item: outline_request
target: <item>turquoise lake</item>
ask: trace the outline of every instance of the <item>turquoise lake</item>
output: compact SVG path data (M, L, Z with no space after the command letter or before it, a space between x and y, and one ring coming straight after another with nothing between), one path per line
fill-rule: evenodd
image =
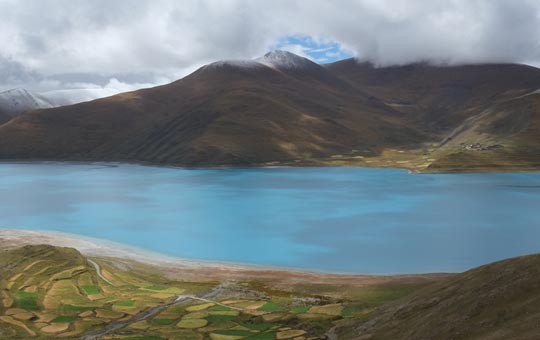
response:
M226 261L336 272L369 273L406 273L459 271L497 260L519 255L540 252L540 173L427 174L417 175L396 169L350 168L346 167L230 169L181 169L132 165L76 164L47 163L43 164L0 164L0 228L6 228L59 231L110 240L182 258Z

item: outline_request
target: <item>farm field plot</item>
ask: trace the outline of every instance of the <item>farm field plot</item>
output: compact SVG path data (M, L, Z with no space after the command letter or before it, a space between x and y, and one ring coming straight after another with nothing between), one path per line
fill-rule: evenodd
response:
M42 245L30 245L19 248L1 251L0 264L0 337L38 338L43 337L71 338L97 334L105 339L208 339L214 340L323 339L327 331L344 320L364 315L377 305L372 293L350 289L355 293L348 296L339 296L342 286L324 286L333 294L319 295L309 292L314 288L301 285L276 290L271 282L246 280L202 280L196 283L192 279L184 281L168 277L156 269L131 261L127 266L125 259L117 263L114 258L94 258L97 268L75 249ZM382 288L381 295L393 293L396 298L402 295L399 290L393 287L390 293ZM116 328L110 326L123 325Z

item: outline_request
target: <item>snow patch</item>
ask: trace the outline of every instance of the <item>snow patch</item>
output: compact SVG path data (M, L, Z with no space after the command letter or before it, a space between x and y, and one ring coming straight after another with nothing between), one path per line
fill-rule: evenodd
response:
M0 93L0 111L4 112L13 117L19 114L27 111L45 108L55 107L48 99L38 94L34 94L22 88L18 88L16 89L9 90Z
M314 63L308 59L287 51L277 50L265 54L263 57L261 57L254 60L269 67L275 68L298 69L306 68L311 67Z
M311 67L316 64L308 59L287 51L276 50L266 54L262 57L257 58L253 60L226 60L214 62L203 67L203 69L207 69L218 68L226 66L230 66L238 68L248 69L251 68L268 67L276 69L302 69Z

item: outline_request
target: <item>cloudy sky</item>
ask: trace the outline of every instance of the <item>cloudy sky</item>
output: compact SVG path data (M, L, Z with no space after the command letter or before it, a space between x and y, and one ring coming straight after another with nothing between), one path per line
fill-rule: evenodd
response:
M204 64L221 59L246 59L260 56L272 49L285 49L323 63L350 57L371 61L380 66L426 61L439 64L498 62L518 62L540 66L540 0L271 0L24 0L0 0L0 90L23 87L39 92L87 88L102 95L170 82L187 74Z

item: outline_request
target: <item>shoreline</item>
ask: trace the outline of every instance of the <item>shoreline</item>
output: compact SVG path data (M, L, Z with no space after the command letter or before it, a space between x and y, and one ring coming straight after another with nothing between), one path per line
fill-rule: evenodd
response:
M440 272L381 274L321 271L303 268L230 262L226 261L186 259L155 252L109 240L62 232L37 230L0 228L0 249L13 248L28 245L46 244L54 246L74 248L84 255L92 258L117 259L131 261L147 265L156 266L177 271L184 270L191 272L200 270L204 271L208 270L235 273L241 275L252 274L250 275L280 273L295 276L306 276L351 279L371 279L375 278L386 279L414 279L442 277L456 274L458 272Z
M271 162L248 164L241 164L203 165L198 166L194 165L169 164L141 161L116 161L94 160L54 160L32 159L0 159L0 165L18 164L29 165L46 165L50 164L57 165L97 165L105 167L117 167L125 165L132 166L139 166L185 170L206 170L257 169L316 168L355 168L378 169L391 169L405 171L411 174L467 174L498 173L509 173L513 172L526 173L540 173L540 168L536 167L508 167L486 168L457 168L425 169L421 170L409 167L388 166L361 164L342 164L314 163L286 163L287 161L282 164L266 164Z

